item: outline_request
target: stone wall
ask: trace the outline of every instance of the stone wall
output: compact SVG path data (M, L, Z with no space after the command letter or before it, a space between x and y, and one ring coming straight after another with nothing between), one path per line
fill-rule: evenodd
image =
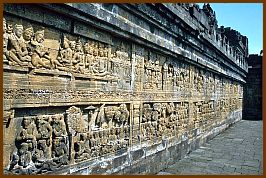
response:
M243 119L252 120L261 120L262 118L262 56L256 55L254 54L249 56L247 60L248 64L248 72L246 80L246 84L244 86L244 91L243 112Z
M212 25L213 13L207 13L211 9L199 10L196 5L182 4L68 4L4 4L4 53L3 57L4 99L4 162L5 174L153 174L182 157L235 122L242 118L242 109L243 87L247 70L245 58L245 50L236 52L235 48L222 38L216 27Z

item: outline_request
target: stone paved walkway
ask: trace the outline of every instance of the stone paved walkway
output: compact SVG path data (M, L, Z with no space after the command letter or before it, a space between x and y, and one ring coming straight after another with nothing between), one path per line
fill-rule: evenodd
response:
M242 120L237 123L222 133L217 136L202 147L192 152L184 158L176 162L175 164L160 172L156 175L204 175L208 174L225 175L234 175L238 174L251 175L263 175L263 160L262 145L263 141L262 134L263 136L262 125L263 125L262 121L250 121Z

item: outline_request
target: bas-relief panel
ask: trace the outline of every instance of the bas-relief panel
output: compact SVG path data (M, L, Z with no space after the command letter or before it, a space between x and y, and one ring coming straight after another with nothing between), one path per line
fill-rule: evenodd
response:
M124 152L132 146L144 144L150 145L161 142L166 139L177 138L196 128L205 133L215 120L223 120L229 112L241 108L243 87L239 84L231 81L213 73L158 53L153 50L113 37L111 44L68 34L60 33L52 38L44 33L52 33L46 28L41 28L33 24L22 25L18 23L10 23L4 20L3 49L3 59L4 67L26 68L37 76L40 71L65 75L74 75L94 82L96 87L103 81L109 80L118 83L110 92L95 91L75 90L52 90L9 88L4 88L4 101L26 99L40 102L44 96L48 105L50 101L73 102L84 99L84 103L80 106L73 104L63 111L53 114L36 113L32 115L26 114L20 117L16 116L17 109L13 108L4 112L4 121L6 129L10 129L8 123L15 120L19 121L14 134L13 149L10 153L7 170L15 174L39 174L58 169L70 164L74 164L104 156ZM184 93L183 100L178 99L179 93ZM219 112L224 117L216 118Z
M83 39L66 34L61 33L57 35L57 39L44 38L49 36L51 32L47 29L40 27L33 28L33 26L29 24L25 27L23 25L14 23L9 25L4 18L4 32L3 37L4 51L3 58L4 64L11 66L18 66L22 68L29 68L30 70L41 69L48 71L51 73L61 71L68 72L74 74L81 74L79 77L91 78L97 81L106 80L114 80L121 83L120 85L126 85L130 82L132 68L131 63L130 45L118 40L114 45L101 42L89 39Z

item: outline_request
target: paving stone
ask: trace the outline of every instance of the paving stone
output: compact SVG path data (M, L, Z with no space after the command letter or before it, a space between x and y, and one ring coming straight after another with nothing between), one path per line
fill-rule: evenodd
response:
M204 147L201 147L197 150L193 151L188 155L184 158L180 160L173 165L166 169L165 172L170 172L176 175L244 175L263 175L262 156L262 121L246 121L242 120L222 133L218 135L212 140L205 144Z

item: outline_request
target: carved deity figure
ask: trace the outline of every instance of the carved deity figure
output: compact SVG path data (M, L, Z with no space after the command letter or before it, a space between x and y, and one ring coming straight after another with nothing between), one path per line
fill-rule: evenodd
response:
M71 48L70 47L70 41L66 38L68 37L64 36L62 47L60 45L59 50L58 56L57 58L59 62L60 62L62 66L56 67L60 70L67 71L72 69L72 62L73 52Z
M100 46L99 50L98 48L98 53L97 57L96 57L94 62L92 66L93 73L96 75L103 76L107 74L108 73L107 68L108 61L107 60L105 56L104 57L104 52L102 47Z
M72 62L73 66L73 70L76 72L84 73L85 68L84 53L82 48L82 44L80 40L79 39L75 46L75 53L74 53Z
M46 48L45 48L43 44L44 38L44 30L38 30L40 31L36 31L33 39L31 42L31 44L33 47L32 57L31 62L32 60L32 65L37 68L45 67L46 68L50 69L51 67L51 60L50 55L49 57L50 51Z
M10 64L12 65L19 64L20 66L24 66L27 65L29 64L27 63L31 61L31 57L28 54L28 53L25 42L22 35L23 33L23 26L21 25L16 24L14 30L14 32L10 35L9 36L9 46L8 44L9 56Z
M84 53L85 57L84 55L85 69L85 73L87 73L92 74L93 72L92 66L93 64L94 59L93 50L93 43L91 42L92 43L87 42L86 44L85 42L84 49Z

